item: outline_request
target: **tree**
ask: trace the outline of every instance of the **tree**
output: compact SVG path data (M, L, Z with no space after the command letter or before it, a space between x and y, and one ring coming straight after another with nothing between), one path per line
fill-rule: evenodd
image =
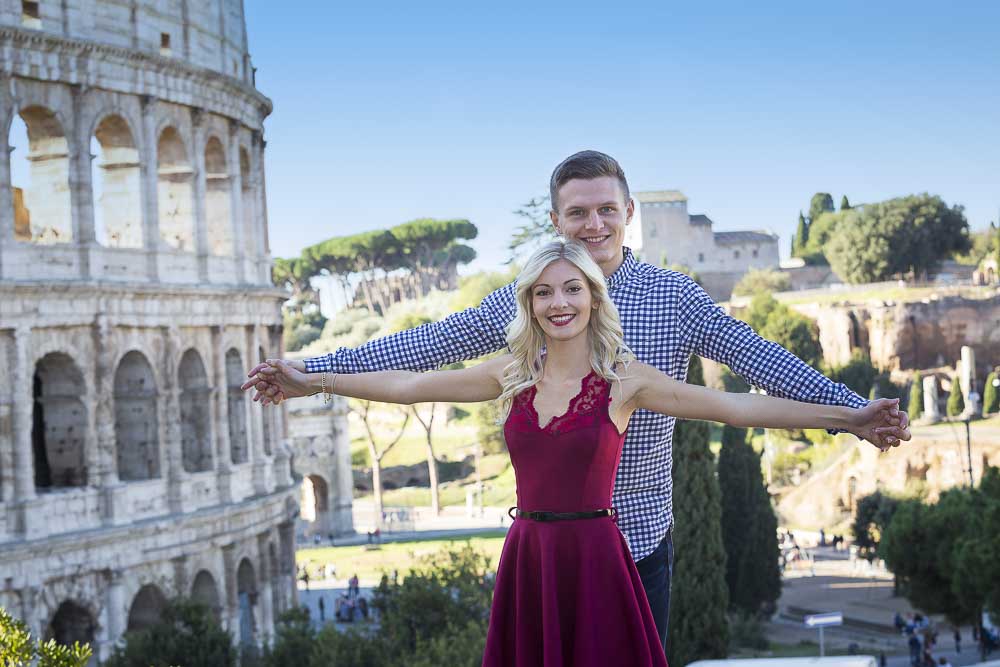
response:
M910 389L907 410L908 417L911 421L915 421L921 417L923 412L922 376L918 370L914 374Z
M842 217L823 248L823 252L836 272L848 282L859 283L887 280L895 276L908 276L923 278L936 270L942 259L969 249L968 225L961 206L947 207L940 197L923 194L893 199L840 213Z
M809 236L809 231L808 224L801 210L800 210L795 234L793 238L792 256L797 257L801 256L807 244Z
M868 396L879 374L878 370L873 365L867 353L860 348L856 348L852 353L850 361L845 365L828 369L826 375L836 382L844 384L853 391L862 396Z
M109 660L104 663L104 667L139 667L181 665L188 667L235 667L237 660L237 652L228 633L220 627L209 609L203 604L189 600L177 599L168 603L157 623L143 630L125 634L123 645L117 647Z
M756 616L771 609L780 595L781 585L780 572L778 564L777 521L761 472L760 457L748 443L746 430L727 426L723 427L722 442L718 463L718 479L721 492L721 518L722 536L726 554L726 580L732 607L745 613Z
M832 197L829 193L824 193L820 192L813 195L810 201L809 214L810 222L818 220L821 215L826 212L834 212L834 205Z
M845 193L842 198L840 205L840 211L848 210L853 209L849 202L847 195Z
M514 212L524 222L516 228L508 246L510 254L507 264L515 262L518 257L533 250L536 246L545 241L557 237L549 215L551 209L549 195L533 198Z
M858 547L860 555L870 561L875 559L882 536L891 521L899 502L896 498L877 491L859 499L856 506L854 520L851 528L855 546Z
M818 339L818 329L813 321L789 308L767 293L758 293L752 300L750 306L741 317L761 336L781 345L811 366L818 368L822 360L822 351Z
M987 375L983 396L983 414L985 415L1000 411L1000 391L998 391L997 383L1000 376L995 370Z
M830 211L824 211L816 219L809 221L809 235L808 242L804 244L801 256L807 264L814 265L828 264L824 248L831 235L849 211L834 212Z
M350 407L352 411L360 417L364 426L367 438L367 445L371 462L376 522L381 521L383 508L381 476L381 463L385 455L401 440L412 413L408 410L402 410L404 418L398 429L397 435L386 444L380 450L373 431L371 405L371 401L357 401L355 406Z
M954 376L952 379L951 387L946 406L946 413L949 417L953 417L961 415L965 409L965 403L958 377Z
M678 420L674 434L674 517L673 540L675 556L669 624L668 660L672 665L686 665L696 660L722 658L727 655L728 631L726 612L728 605L728 592L725 579L726 561L720 526L721 500L714 459L709 449L710 431L707 422ZM694 357L688 375L688 383L704 384L700 361Z
M476 238L478 231L474 224L465 219L443 220L428 218L421 218L392 227L389 231L400 243L403 256L419 287L418 294L425 295L436 285L443 273L458 263L466 263L475 258L475 251L459 242Z
M0 606L0 665L6 667L86 667L92 654L91 648L87 645L76 642L71 646L60 645L53 639L43 642L34 639L23 622L14 618Z
M757 269L751 268L734 286L732 294L736 296L750 296L760 292L778 292L787 291L792 287L789 275L781 271L769 268L763 269Z

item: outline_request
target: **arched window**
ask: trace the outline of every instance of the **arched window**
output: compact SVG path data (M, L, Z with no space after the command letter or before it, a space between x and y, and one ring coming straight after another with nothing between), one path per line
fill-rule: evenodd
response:
M40 490L85 486L87 482L87 473L85 460L85 438L88 423L86 410L79 396L85 392L85 384L81 373L71 358L63 353L51 353L42 358L36 366L34 377L34 400L32 434L36 488Z
M91 141L91 151L95 158L91 163L94 192L94 210L96 239L101 245L118 248L141 248L144 242L141 212L141 184L139 155L132 133L127 123L121 116L111 115L104 118L97 127Z
M54 113L42 107L32 105L22 110L11 126L9 143L14 149L11 153L11 180L15 223L14 236L16 240L41 244L66 243L73 241L71 206L69 183L69 148L62 126Z
M254 569L248 558L244 558L240 563L237 570L237 585L239 616L240 638L241 645L250 645L255 642L256 626L256 620L254 616L254 610L257 600L257 587Z
M180 394L182 449L182 463L185 471L193 473L211 470L213 466L211 433L210 404L210 390L204 365L200 356L196 350L190 349L183 354L178 371Z
M177 130L171 126L162 131L158 143L158 219L161 238L169 248L190 252L195 251L193 208L193 171L183 142Z
M241 355L235 348L230 348L226 354L226 370L228 401L228 417L229 435L232 463L237 464L244 463L249 460L249 453L247 433L247 420L245 395L241 388L244 371Z
M76 642L83 644L93 644L95 637L96 621L87 609L73 601L64 601L58 608L51 620L46 632L46 640L53 639L59 644L69 646Z
M145 629L154 625L160 621L167 604L166 598L160 589L155 585L147 584L138 591L131 605L128 616L127 632L133 632Z
M124 356L119 364L115 375L114 386L116 455L119 478L123 481L133 481L153 479L160 477L160 465L156 400L157 394L152 368L143 354L137 351L131 351Z
M206 218L209 248L211 253L218 256L231 256L234 252L230 201L231 197L230 183L225 154L222 144L218 138L212 136L206 144L205 153L206 187Z
M196 576L192 585L191 596L192 599L203 604L210 610L217 621L221 621L221 606L219 598L218 589L214 578L210 572L206 570L202 570Z

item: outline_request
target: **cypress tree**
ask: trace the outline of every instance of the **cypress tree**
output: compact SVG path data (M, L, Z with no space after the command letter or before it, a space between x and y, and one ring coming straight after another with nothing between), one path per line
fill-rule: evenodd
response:
M1000 411L1000 392L994 384L1000 376L995 371L988 374L983 394L983 413L984 415Z
M674 516L673 541L675 552L667 651L669 663L673 665L686 665L696 660L725 658L727 654L728 632L726 612L728 605L728 592L725 581L725 555L720 527L721 510L719 485L715 475L715 460L709 449L710 433L709 426L706 422L678 420L674 434ZM694 357L688 375L688 383L704 384L700 361Z
M843 195L840 205L840 211L853 209L850 204L846 195Z
M952 381L952 386L947 401L946 408L946 412L949 417L959 416L964 411L965 407L964 398L961 389L960 383L956 375Z
M723 431L718 467L718 475L722 498L722 516L723 538L727 557L726 580L732 608L756 616L763 611L770 611L780 595L781 583L778 563L777 520L762 476L760 457L747 442L745 430L726 426Z
M910 420L914 421L920 418L923 412L922 376L919 371L914 374L910 390L907 408L907 413Z
M793 242L792 256L800 257L803 254L808 242L809 227L801 210L800 212L798 222Z

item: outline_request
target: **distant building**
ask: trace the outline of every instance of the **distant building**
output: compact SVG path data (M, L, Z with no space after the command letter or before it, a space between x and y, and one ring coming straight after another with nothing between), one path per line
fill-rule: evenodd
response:
M713 222L708 216L701 214L689 214L686 195L675 190L632 193L638 205L632 222L626 229L625 244L634 250L644 261L659 265L683 264L699 275L706 290L716 300L728 299L736 282L751 268L777 268L779 263L778 235L764 231L712 231Z

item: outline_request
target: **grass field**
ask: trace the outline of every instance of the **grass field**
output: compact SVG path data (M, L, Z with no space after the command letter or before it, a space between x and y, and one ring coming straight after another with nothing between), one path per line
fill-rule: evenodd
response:
M377 581L383 573L390 575L394 569L403 577L422 556L426 556L447 548L460 548L468 544L490 557L490 567L495 568L498 562L504 538L506 533L499 530L475 536L450 539L432 539L385 543L377 549L368 550L365 546L325 547L299 549L296 554L297 565L308 567L311 577L317 578L324 564L330 563L336 566L338 580L344 580L356 573L361 580L369 582Z

